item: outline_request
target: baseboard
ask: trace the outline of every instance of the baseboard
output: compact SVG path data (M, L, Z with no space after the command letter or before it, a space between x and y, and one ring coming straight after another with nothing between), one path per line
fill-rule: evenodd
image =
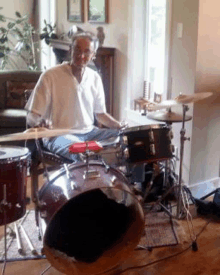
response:
M188 186L192 193L192 195L196 198L200 198L208 194L213 191L217 188L220 187L220 178L218 177L202 182L191 185Z

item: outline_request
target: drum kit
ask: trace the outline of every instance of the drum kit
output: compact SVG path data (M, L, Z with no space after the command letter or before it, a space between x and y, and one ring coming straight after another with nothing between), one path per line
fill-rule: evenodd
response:
M144 223L143 201L138 200L135 195L128 177L129 171L128 165L156 163L171 160L174 156L174 147L172 143L172 123L182 122L182 127L180 133L180 161L177 188L177 219L181 214L183 205L181 196L182 182L182 167L185 137L185 123L193 118L185 114L189 109L187 104L193 103L211 96L212 93L199 93L190 96L181 95L172 100L167 100L153 106L151 111L147 114L148 118L164 123L123 128L117 140L100 141L92 145L87 142L81 144L82 151L85 156L85 162L66 164L47 178L47 179L39 191L36 186L31 186L34 191L36 210L36 222L39 226L43 240L43 252L53 267L66 274L100 274L117 265L119 260L125 259L128 255L138 244L143 233ZM0 194L0 225L4 225L4 232L6 237L6 226L22 218L26 211L26 197L27 171L31 164L31 154L27 148L0 145L0 183L2 190ZM29 129L22 133L0 136L0 142L32 139L37 140L41 138L57 136L77 132L71 129L47 129L42 127ZM172 112L171 107L182 106L183 114ZM170 191L170 189L156 202L160 203ZM4 269L7 260L6 241L5 236L5 260ZM76 146L72 149L72 153L77 153ZM119 168L125 165L125 172ZM165 180L168 178L165 170ZM110 161L107 159L111 154ZM169 212L164 205L165 210Z

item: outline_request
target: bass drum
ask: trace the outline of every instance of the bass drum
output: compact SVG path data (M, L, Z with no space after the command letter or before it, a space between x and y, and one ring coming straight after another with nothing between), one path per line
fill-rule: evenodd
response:
M116 266L128 256L138 244L144 229L144 213L141 205L128 186L129 184L126 178L121 172L116 169L105 166L99 162L93 160L88 167L86 163L76 164L72 164L60 170L52 175L49 182L44 185L39 192L40 215L42 219L46 224L43 241L43 251L51 265L64 274L102 274Z

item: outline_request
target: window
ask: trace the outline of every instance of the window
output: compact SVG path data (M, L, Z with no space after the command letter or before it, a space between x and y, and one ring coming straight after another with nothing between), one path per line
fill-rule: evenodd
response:
M155 93L161 95L163 100L167 98L168 68L169 66L167 57L169 53L169 21L170 0L146 0L146 6L147 4L146 12L146 28L145 51L145 74L144 78L146 86L144 96L149 99L153 100Z
M55 2L57 1L51 0L41 0L39 1L40 7L40 27L41 31L45 26L44 21L45 20L52 25L55 24ZM52 47L48 46L45 42L44 40L42 41L41 42L41 70L43 71L55 65L56 63L55 55L52 50Z

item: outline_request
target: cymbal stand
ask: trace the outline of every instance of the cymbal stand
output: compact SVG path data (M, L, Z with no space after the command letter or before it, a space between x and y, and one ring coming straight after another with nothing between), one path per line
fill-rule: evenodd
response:
M180 133L180 157L179 172L179 176L177 192L177 210L176 217L177 219L181 218L182 206L183 206L182 197L182 171L183 161L184 147L184 143L186 140L190 140L190 138L186 138L185 135L186 132L185 127L185 119L186 113L189 109L190 108L186 105L184 104L182 105L183 109L183 114L182 127Z
M49 182L49 175L46 164L45 164L42 151L40 145L39 140L37 139L35 139L36 146L40 156L41 161L43 165L44 171L45 171L44 174L48 182Z
M170 171L170 159L166 160L165 159L164 174L164 189L166 190L170 189L169 181L168 179ZM169 128L170 130L172 126L172 122L166 122L166 124ZM168 201L166 200L166 196L165 199L165 206L167 207L168 205ZM168 112L171 112L171 108L170 109L169 107ZM172 192L172 189L171 190Z
M7 208L10 208L11 206L11 204L7 202L7 198L6 197L7 191L6 184L4 184L3 187L3 199L0 204L0 210L3 211L4 221L4 263L2 271L2 275L6 274L5 273L5 271L7 260L7 227L6 214Z
M39 210L40 204L38 196L38 185L35 181L35 183L33 183L32 190L33 201L35 204L35 216L36 224L38 231L38 239L41 240L42 238L42 232L40 227L39 214ZM48 183L49 181L49 175L47 167L45 163L43 155L40 144L38 139L36 137L35 141L35 145L36 143L37 150L40 156L40 159L42 163L44 171L44 175L46 178ZM38 178L38 175L37 176Z

